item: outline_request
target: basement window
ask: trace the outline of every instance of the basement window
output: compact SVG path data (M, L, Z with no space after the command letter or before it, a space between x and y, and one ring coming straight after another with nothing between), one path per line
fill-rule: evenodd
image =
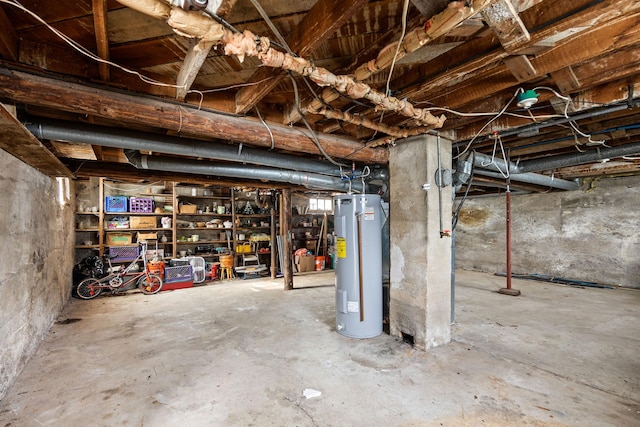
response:
M70 198L70 189L69 178L65 177L56 177L57 187L57 197L58 201L61 206L65 206L69 202Z
M332 199L320 198L309 198L309 211L317 211L328 212L332 211Z

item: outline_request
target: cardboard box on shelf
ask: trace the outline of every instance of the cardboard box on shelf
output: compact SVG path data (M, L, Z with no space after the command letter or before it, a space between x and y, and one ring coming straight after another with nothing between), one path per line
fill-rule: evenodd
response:
M315 267L315 257L312 255L307 255L303 256L295 256L295 262L296 268L298 272L303 272L314 271Z
M110 232L106 233L106 245L131 245L132 241L132 233Z
M157 228L156 217L150 216L132 216L129 218L130 228L134 229Z
M190 205L184 204L179 207L179 213L182 214L195 214L197 211L197 205Z
M145 233L138 232L137 235L137 241L138 243L142 241L153 240L157 240L158 236L157 232Z

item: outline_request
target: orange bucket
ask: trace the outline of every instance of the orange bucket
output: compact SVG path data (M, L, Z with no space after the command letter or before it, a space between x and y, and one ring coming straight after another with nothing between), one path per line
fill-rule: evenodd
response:
M229 267L233 267L234 261L233 256L231 255L220 255L219 259L220 261L220 267L222 268Z
M315 259L315 269L316 271L320 271L324 270L325 266L325 257L323 256L316 256Z

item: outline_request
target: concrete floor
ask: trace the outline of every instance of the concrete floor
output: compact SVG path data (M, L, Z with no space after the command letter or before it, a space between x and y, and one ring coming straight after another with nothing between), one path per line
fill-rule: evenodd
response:
M137 293L88 301L72 300L59 320L81 319L55 325L0 406L0 426L506 426L640 426L640 291L584 289L514 279L514 287L522 290L522 297L508 297L494 292L504 285L504 279L483 273L457 272L457 322L453 327L454 342L426 353L418 351L396 338L386 335L366 340L348 339L334 332L334 275L330 272L295 277L295 285L306 288L283 292L281 280L238 280L147 296ZM304 398L305 388L320 391L320 397Z

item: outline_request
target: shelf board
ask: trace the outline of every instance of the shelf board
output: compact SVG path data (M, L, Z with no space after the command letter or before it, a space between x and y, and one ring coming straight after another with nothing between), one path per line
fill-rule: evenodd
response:
M272 215L268 214L253 214L249 215L245 214L236 214L236 217L241 218L262 218L269 217Z
M97 245L76 245L75 248L78 249L99 249L100 246L96 244Z
M220 200L218 199L227 200L231 200L231 196L223 196L207 195L209 196L201 195L195 195L197 196L189 195L178 195L177 194L176 199L191 199L208 200L213 199Z
M155 213L129 212L105 212L105 216L122 216L126 215L131 216L163 216L172 215L172 212Z
M191 216L198 216L217 217L224 217L228 218L232 216L232 214L220 214L212 212L208 213L204 212L200 214L196 213L178 213L177 215L178 217Z
M150 228L124 228L108 229L104 229L105 232L128 232L147 231L165 231L169 232L172 231L172 228L152 227L148 227Z
M176 243L179 245L196 245L217 244L226 244L228 240L199 240L197 241L190 241L192 242L186 241L177 241ZM229 242L233 242L233 240L229 240Z
M99 210L98 212L83 211L85 212L77 212L74 214L79 215L88 215L99 216L100 214Z
M99 228L76 228L75 231L78 232L98 232L100 231Z
M198 228L198 227L193 228L189 227L177 227L176 230L189 230L208 231L224 231L229 230L227 231L232 231L232 228L212 228L202 227Z

